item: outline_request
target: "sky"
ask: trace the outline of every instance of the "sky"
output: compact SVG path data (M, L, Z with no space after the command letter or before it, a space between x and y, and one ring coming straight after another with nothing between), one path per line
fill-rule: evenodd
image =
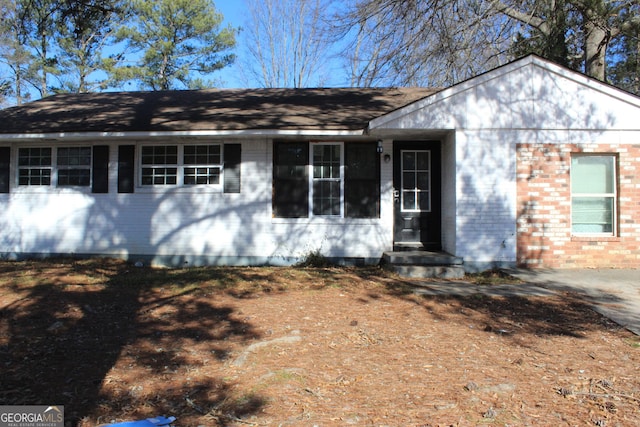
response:
M218 87L227 88L253 88L262 86L258 80L250 80L246 75L243 79L242 63L244 53L243 42L243 36L241 33L237 38L237 43L234 52L237 56L235 63L216 72L211 75ZM213 0L215 6L219 13L223 15L224 20L223 25L229 25L235 28L248 26L248 14L245 0ZM331 69L332 65L331 61L327 60L320 66L325 68L320 70L319 69L318 74L322 73L323 78L321 86L344 86L344 84L336 80L344 76L342 70ZM0 104L1 109L13 103L9 100L4 104ZM31 95L33 100L38 99L38 95L34 90ZM131 90L131 88L114 88L109 90ZM0 70L0 77L4 74Z
M244 0L217 0L215 3L216 8L224 17L224 25L230 25L234 27L245 26L245 16L243 12L246 8ZM226 67L218 73L218 76L223 82L224 87L229 88L234 88L243 87L244 83L238 78L238 64L235 64L229 67Z
M245 0L214 0L215 8L224 16L224 25L230 25L233 27L247 27L248 14ZM223 88L235 88L258 87L258 82L248 82L240 77L242 74L241 70L242 62L239 57L234 64L229 66L214 74L213 77L221 80ZM342 80L347 79L343 70L328 58L324 63L319 65L324 68L317 73L323 75L317 79L322 82L321 86L331 87L342 86L348 86L348 82ZM237 39L236 55L243 56L242 33ZM340 7L341 1L335 3Z

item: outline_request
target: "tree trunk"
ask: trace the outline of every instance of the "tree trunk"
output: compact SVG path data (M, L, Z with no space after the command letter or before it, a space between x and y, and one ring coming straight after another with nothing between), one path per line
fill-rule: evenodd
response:
M602 81L606 80L606 54L609 43L611 39L611 33L610 29L598 22L597 18L592 17L589 19L585 20L584 28L585 30L585 73L589 76Z

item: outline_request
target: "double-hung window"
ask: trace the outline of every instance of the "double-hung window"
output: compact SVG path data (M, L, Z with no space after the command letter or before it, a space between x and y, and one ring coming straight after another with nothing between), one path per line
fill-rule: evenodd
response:
M221 148L219 144L213 145L190 145L184 147L184 185L220 184L221 164Z
M91 147L61 147L57 149L57 180L58 186L89 186L91 182L92 150Z
M18 184L25 186L46 186L51 185L52 169L52 149L48 147L46 148L20 148L18 151Z
M108 193L109 146L95 146L47 147L22 147L18 149L17 170L18 177L17 181L19 186L46 186L69 187L90 187L93 193Z
M178 145L168 145L166 146L143 146L141 154L142 171L141 172L142 185L176 185L178 173Z
M616 228L616 190L617 186L616 171L616 155L583 155L572 155L571 164L571 183L572 233L579 235L585 234L614 235Z
M331 217L366 218L378 218L380 209L380 160L376 144L372 142L355 142L351 143L331 142L294 142L282 141L274 143L273 208L273 216L281 218Z
M222 149L221 144L201 144L197 145L165 145L141 146L141 182L143 186L176 185L188 186L195 185L220 185L222 168Z
M311 144L313 168L312 185L312 196L313 215L318 216L342 216L342 193L343 189L342 164L342 144L331 143L329 144Z

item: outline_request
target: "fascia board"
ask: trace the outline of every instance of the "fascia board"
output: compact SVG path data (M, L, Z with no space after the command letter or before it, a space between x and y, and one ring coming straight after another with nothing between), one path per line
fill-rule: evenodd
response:
M95 140L118 139L131 139L162 138L177 137L181 138L232 137L289 137L293 136L310 137L348 137L365 135L365 130L225 130L221 131L165 131L143 132L80 132L58 133L28 133L0 134L0 141L48 140L82 140L91 139Z

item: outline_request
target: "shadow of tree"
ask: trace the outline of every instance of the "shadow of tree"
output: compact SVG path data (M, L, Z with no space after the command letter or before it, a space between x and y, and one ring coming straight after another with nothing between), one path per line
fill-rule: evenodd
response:
M526 336L567 336L580 339L585 337L588 332L616 328L620 328L615 323L595 311L593 305L594 301L588 294L574 290L570 292L539 289L539 293L526 288L536 286L522 281L516 284L490 285L475 284L471 282L441 281L421 281L398 278L391 280L379 277L370 280L383 284L388 295L404 300L411 301L424 308L438 321L459 321L457 314L466 314L470 324L490 334L495 334L516 339ZM378 299L379 293L370 293L371 298Z
M64 404L66 421L74 426L100 408L101 413L113 413L115 418L125 414L133 419L157 415L204 414L215 408L232 417L246 416L258 410L264 402L258 395L239 401L229 400L228 384L221 378L209 378L190 381L186 366L194 364L189 359L189 347L205 341L211 345L212 358L224 360L233 344L258 337L252 325L236 318L233 308L193 297L198 291L196 286L199 273L188 270L164 270L138 269L119 261L92 260L78 262L67 259L55 265L40 263L22 273L9 263L1 265L0 274L5 285L17 298L0 309L0 365L3 371L0 380L0 394L3 404ZM128 363L140 367L151 376L163 378L166 384L149 383L139 368L131 371L137 374L124 378L112 378L109 373L116 365ZM244 278L235 278L231 272L222 278L232 282ZM155 290L160 287L169 288L170 292L162 292L162 297ZM223 416L218 425L225 425Z

